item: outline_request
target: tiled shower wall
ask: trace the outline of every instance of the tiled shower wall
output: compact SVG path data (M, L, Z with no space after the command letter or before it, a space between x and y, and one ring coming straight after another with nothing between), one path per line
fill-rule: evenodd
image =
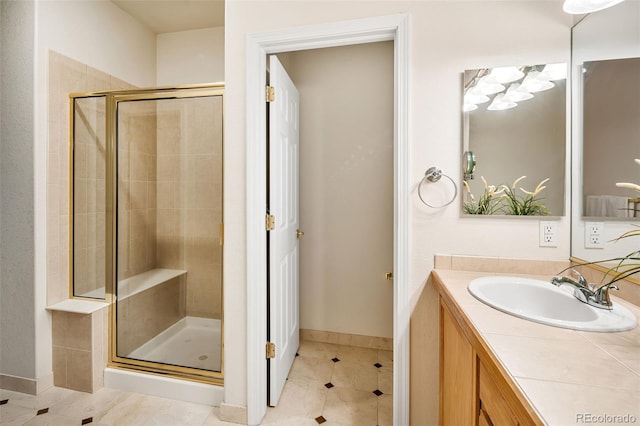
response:
M187 315L220 319L222 315L222 262L219 227L222 222L222 97L178 100L182 105L163 108L161 101L149 111L136 110L120 123L124 129L121 135L134 142L126 143L121 139L120 161L119 236L119 279L125 278L155 267L187 269ZM69 93L73 93L134 88L130 84L55 52L50 52L49 57L48 248L48 306L67 299L69 295L69 183L70 171L69 142L70 138ZM83 109L88 121L82 123L91 143L80 147L78 170L85 180L76 196L85 208L76 222L77 275L79 291L92 290L104 273L103 242L98 235L104 219L102 169L105 160L99 120L102 108L95 103Z
M186 302L188 316L222 319L221 271L222 263L219 228L222 221L222 96L202 98L163 101L158 104L157 193L157 267L187 270Z
M69 93L133 88L130 84L50 50L49 55L48 155L48 174L47 203L48 207L47 228L47 254L48 258L47 275L48 280L47 291L47 304L51 305L67 299L69 295L69 205L70 201L69 192L70 163L69 146L70 140ZM91 154L91 162L95 161L97 171L99 161L104 161L100 149ZM97 204L95 210L95 224L99 215ZM105 264L96 257L94 264ZM93 166L86 168L88 173ZM97 135L100 130L94 129Z
M158 105L154 102L130 103L129 113L121 115L119 142L119 241L118 246L119 280L159 267L187 269L187 289L170 281L150 289L148 297L129 299L122 312L136 318L148 318L160 312L165 321L153 321L162 329L185 315L185 305L189 306L188 315L221 318L221 252L218 229L222 214L222 99L217 101L194 100L168 116L170 120L161 122L158 118ZM69 298L70 172L70 119L69 94L134 88L127 83L55 52L49 52L48 182L47 305L53 305ZM104 284L105 262L105 203L106 159L105 104L103 99L85 99L78 103L75 154L75 233L74 238L76 295L90 292ZM92 315L53 311L53 347L54 379L55 385L91 392L102 387L102 371L108 360L107 347L108 325L106 308ZM145 341L149 333L142 329L129 329L123 342L126 353ZM200 127L183 128L194 124Z
M156 268L156 169L156 135L157 127L155 101L132 102L120 103L118 125L118 281Z

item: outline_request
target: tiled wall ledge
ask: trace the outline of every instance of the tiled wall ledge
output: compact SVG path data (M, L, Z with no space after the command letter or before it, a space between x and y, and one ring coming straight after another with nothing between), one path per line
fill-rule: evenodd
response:
M83 300L79 299L68 299L47 307L47 310L54 312L65 312L89 315L104 308L108 307L108 303L96 300L96 301Z
M569 261L519 259L496 257L467 256L459 255L449 255L435 254L435 269L503 273L542 275L548 275L552 276L557 274L565 268L569 266Z
M52 312L53 358L53 382L55 386L93 393L102 388L104 383L103 372L108 360L108 306L106 302L70 299L52 305L46 308Z
M436 254L434 259L435 269L469 271L492 273L504 273L523 274L555 276L566 268L577 264L569 261L537 260L494 257L451 255ZM640 285L622 279L618 284L620 291L612 294L636 305L640 306ZM579 271L592 283L600 283L603 275L603 271L587 267L580 267Z
M118 281L118 296L120 300L133 296L155 286L162 284L174 278L186 275L187 271L174 269L156 268L147 271L122 280Z
M348 334L344 333L305 329L300 329L300 340L347 345L374 349L389 350L393 350L393 339L389 338L369 336Z

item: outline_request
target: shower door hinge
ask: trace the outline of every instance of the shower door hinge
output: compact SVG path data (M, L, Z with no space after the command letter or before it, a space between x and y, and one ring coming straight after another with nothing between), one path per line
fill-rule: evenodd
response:
M269 342L267 342L266 345L266 359L271 359L275 358L275 349L276 351L275 343Z
M275 229L275 216L270 214L267 214L265 218L265 227L267 231L269 231Z
M274 102L275 100L275 87L271 86L266 86L266 102Z

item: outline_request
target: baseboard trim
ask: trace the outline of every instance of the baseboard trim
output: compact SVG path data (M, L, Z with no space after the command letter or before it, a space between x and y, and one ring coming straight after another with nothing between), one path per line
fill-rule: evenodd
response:
M37 395L38 391L38 383L36 379L32 379L9 375L4 374L0 374L0 389L18 392L27 394L32 395Z
M300 341L309 341L347 345L366 348L388 350L393 350L393 338L378 337L343 333L327 331L304 329L300 329Z

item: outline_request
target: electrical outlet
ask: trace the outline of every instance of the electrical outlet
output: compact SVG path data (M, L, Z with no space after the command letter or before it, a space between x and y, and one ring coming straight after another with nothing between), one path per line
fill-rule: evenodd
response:
M585 248L604 249L604 222L585 222Z
M545 221L539 221L539 247L557 247L557 222Z

